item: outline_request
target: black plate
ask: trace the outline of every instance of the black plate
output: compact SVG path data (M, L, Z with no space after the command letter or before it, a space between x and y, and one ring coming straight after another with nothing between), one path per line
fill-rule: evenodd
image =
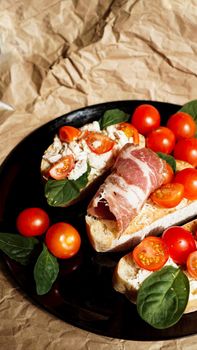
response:
M23 140L10 154L4 162L0 169L0 231L15 232L15 223L16 217L20 210L32 206L43 207L49 214L53 223L59 221L68 221L74 224L81 234L83 243L80 251L76 257L66 261L60 261L60 274L51 291L46 296L37 296L32 272L33 266L24 267L4 256L5 260L10 271L21 288L35 301L45 309L65 321L82 329L106 336L132 340L156 340L176 338L193 334L197 332L197 312L183 316L179 322L174 326L165 330L157 330L148 325L138 316L135 305L131 304L124 296L114 291L112 287L112 277L113 269L122 254L108 253L96 253L91 247L86 236L84 220L84 215L89 198L87 198L78 204L66 209L49 207L46 202L43 191L43 184L41 180L39 169L42 155L45 149L52 143L53 137L58 128L64 124L79 126L100 118L107 109L118 108L130 114L141 103L150 103L159 109L164 124L169 116L177 111L181 107L172 104L148 101L118 101L91 106L78 110L58 118L48 123L36 130Z

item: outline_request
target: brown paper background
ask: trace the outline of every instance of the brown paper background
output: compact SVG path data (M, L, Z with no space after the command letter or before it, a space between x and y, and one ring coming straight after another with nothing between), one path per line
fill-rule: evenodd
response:
M0 163L23 137L42 124L68 111L88 105L112 100L131 99L147 99L182 104L197 97L197 50L196 35L197 1L171 0L64 0L1 0L0 7ZM107 338L83 331L63 322L34 305L13 281L3 263L1 261L0 282L0 349L13 350L57 349L118 350L144 349L155 350L162 349L191 350L196 349L197 335L176 340L156 342L136 342Z

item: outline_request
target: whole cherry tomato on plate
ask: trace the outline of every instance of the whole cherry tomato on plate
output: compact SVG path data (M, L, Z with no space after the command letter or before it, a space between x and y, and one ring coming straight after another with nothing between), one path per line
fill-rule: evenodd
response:
M173 154L175 158L181 160L185 161L189 163L195 167L197 167L197 138L189 138L187 139L179 139L175 146Z
M177 112L169 118L166 126L172 130L177 140L183 138L190 138L194 136L196 131L196 124L193 118L188 114L184 112Z
M141 243L140 243L134 248L133 253L133 258L136 263L138 266L147 270L152 271L158 270L163 267L163 266L166 262L168 260L169 256L168 250L164 242L161 238L152 236L151 236L144 238Z
M137 129L140 134L146 135L152 131L153 130L159 127L160 125L161 118L158 110L153 106L149 104L142 104L136 108L131 118L131 122L133 126Z
M20 212L18 216L16 221L16 225L17 229L21 235L26 236L36 236L44 234L47 230L49 226L50 222L48 214L47 214L43 209L35 207L31 207L33 208L27 208Z
M164 231L162 237L163 241L164 241L168 248L170 257L172 258L174 262L181 265L186 263L188 257L190 253L196 250L196 244L191 232L181 227L177 226L172 226Z
M176 182L182 184L184 187L184 197L190 200L197 200L197 169L191 168L185 168L185 169L178 171L175 176L173 180L173 182Z
M52 225L48 230L45 238L46 244L49 250L55 257L65 259L71 258L73 256L79 251L81 243L81 239L79 234L78 232L71 224L63 222L59 222Z
M172 208L176 206L180 203L184 196L184 187L182 184L178 183L168 183L163 185L152 193L151 196L150 196L153 202L158 205L165 208Z
M74 157L71 155L67 155L62 158L57 162L49 169L49 175L54 179L58 180L65 179L74 167L75 166Z
M160 152L164 153L169 154L171 153L174 147L175 143L175 138L174 134L169 128L161 126L161 127L158 128L149 133L146 139L146 146L156 152Z

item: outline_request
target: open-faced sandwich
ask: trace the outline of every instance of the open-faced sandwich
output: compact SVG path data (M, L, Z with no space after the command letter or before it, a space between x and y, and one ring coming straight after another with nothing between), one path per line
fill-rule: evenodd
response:
M197 212L197 200L186 198L184 192L184 186L178 183L184 168L190 173L191 165L183 161L176 161L176 172L174 176L173 182L165 184L166 166L166 162L150 149L145 147L140 149L135 147L131 144L128 144L123 147L118 156L111 172L99 189L89 205L87 211L86 219L87 231L91 242L95 250L102 252L114 250L124 250L137 244L147 235L160 233L167 227L172 225L179 224L189 218L193 217Z
M128 142L143 148L145 144L145 138L138 133L137 129L127 122L129 116L120 110L108 110L99 121L94 121L78 128L68 125L61 126L55 137L53 142L44 153L41 164L41 173L46 182L45 189L45 193L49 205L65 207L81 199L85 191L90 189L91 185L102 179L113 164L121 148Z
M138 312L144 320L156 328L166 328L171 326L179 320L183 313L196 311L197 307L197 248L196 244L197 224L197 220L194 220L181 227L179 226L173 226L165 230L161 237L150 236L141 241L135 248L120 259L114 271L113 278L113 286L115 290L125 295L132 303L136 303Z

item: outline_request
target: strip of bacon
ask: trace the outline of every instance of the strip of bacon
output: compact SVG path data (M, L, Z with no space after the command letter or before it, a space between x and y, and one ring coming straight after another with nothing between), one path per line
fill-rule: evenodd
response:
M155 153L151 150L147 148L137 148L132 144L126 144L119 153L111 173L106 179L99 189L88 207L88 214L101 219L107 219L116 221L117 227L117 233L121 234L128 226L131 220L138 214L151 192L160 187L163 181L163 175L165 164L163 160Z

